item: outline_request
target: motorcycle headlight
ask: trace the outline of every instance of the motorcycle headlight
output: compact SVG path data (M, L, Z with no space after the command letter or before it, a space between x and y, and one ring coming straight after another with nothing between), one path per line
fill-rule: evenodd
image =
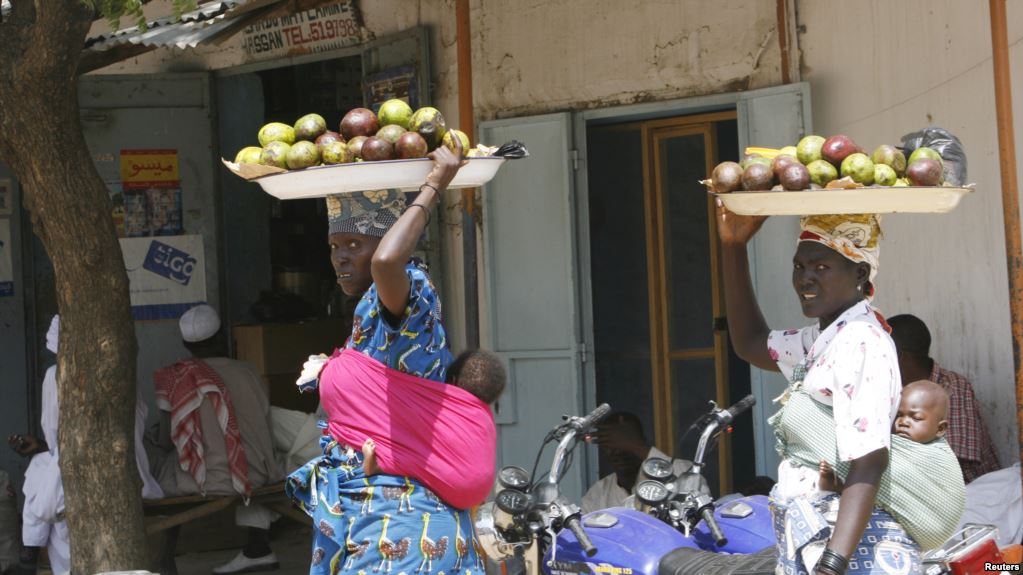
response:
M474 522L476 537L487 557L496 561L504 560L514 556L514 545L507 543L502 536L495 522L495 505L492 501L484 504L477 509L475 522Z

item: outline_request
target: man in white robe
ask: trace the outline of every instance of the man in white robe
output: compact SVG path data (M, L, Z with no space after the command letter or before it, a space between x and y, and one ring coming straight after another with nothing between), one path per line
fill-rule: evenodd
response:
M23 511L22 544L24 548L20 558L20 569L34 569L39 548L46 546L52 572L56 575L70 573L70 549L67 525L64 519L64 492L59 465L58 433L59 409L55 364L46 370L41 391L41 417L40 424L43 434L42 440L30 435L12 435L8 442L20 455L32 457L24 476L23 492L25 496ZM142 446L142 436L145 419L145 405L139 398L136 405L135 437L137 466L143 482L143 498L161 498L163 493L149 471L145 452ZM46 336L46 348L57 355L59 336L59 316L54 316Z

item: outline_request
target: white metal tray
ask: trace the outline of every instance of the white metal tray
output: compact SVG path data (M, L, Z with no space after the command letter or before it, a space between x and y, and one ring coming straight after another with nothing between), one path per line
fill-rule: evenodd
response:
M318 166L290 171L253 164L238 164L222 160L230 170L241 177L259 184L267 193L281 200L323 197L328 195L382 189L418 190L432 169L433 161L427 158L365 162ZM460 169L448 189L468 188L480 186L491 180L505 161L503 157L474 157L467 159L467 164Z
M742 215L805 215L883 213L946 213L955 208L963 196L974 191L973 184L963 188L945 187L867 187L852 189L831 189L796 191L736 192L715 194L729 211Z

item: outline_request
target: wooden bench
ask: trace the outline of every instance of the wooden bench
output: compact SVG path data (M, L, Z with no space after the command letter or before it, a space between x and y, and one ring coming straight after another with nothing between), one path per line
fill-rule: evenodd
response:
M163 575L177 575L175 560L176 547L180 526L229 508L237 504L243 504L242 495L192 495L142 501L146 522L146 536L153 535L167 531L160 551L159 570ZM278 483L253 490L250 502L260 504L278 513L282 516L307 526L312 524L310 517L303 512L294 508L284 492L284 483Z

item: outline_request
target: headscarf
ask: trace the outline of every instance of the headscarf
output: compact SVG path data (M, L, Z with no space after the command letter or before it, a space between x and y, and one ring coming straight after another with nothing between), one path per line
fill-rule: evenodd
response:
M850 214L848 215L825 215L805 216L800 219L801 232L798 242L810 241L823 244L853 262L870 264L868 284L865 289L865 297L872 298L875 292L874 282L879 267L879 241L882 235L880 224L880 214Z
M329 234L342 233L353 233L378 237L382 237L401 215L406 206L404 193L396 189L385 189L327 196L326 200L329 228Z
M55 354L58 352L59 334L59 323L60 325L59 315L54 315L52 319L46 335L46 346L48 350Z

